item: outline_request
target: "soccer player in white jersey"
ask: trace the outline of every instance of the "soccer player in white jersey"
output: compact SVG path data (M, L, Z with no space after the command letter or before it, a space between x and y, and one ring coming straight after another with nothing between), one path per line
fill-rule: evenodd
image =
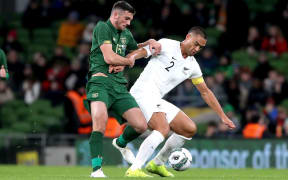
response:
M170 151L175 148L183 146L185 140L190 140L196 132L196 125L186 114L177 107L163 99L164 95L186 79L191 79L205 101L219 116L224 124L231 128L235 128L234 124L224 113L218 101L211 90L207 87L203 79L201 70L196 60L193 56L201 50L206 45L207 39L205 32L201 27L193 27L186 36L185 40L181 42L169 39L162 39L158 41L161 45L161 51L159 55L152 57L140 76L132 87L130 91L141 109L147 121L148 126L154 131L142 142L135 160L132 153L125 148L120 148L117 144L114 138L113 145L121 152L125 159L130 159L133 164L127 171L125 175L129 177L149 177L150 175L144 173L141 169L157 147L167 137L170 130L174 132L168 139L163 147L159 152L154 159L149 162L145 168L149 172L157 174L164 177L173 177L174 175L166 169L164 165L168 158ZM135 59L151 56L152 52L150 52L149 47L144 47L132 52L127 56L135 56ZM115 66L111 71L117 71Z

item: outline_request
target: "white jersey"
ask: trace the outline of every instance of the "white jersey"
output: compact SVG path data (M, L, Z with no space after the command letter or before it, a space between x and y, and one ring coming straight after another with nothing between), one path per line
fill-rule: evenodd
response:
M185 60L182 55L179 41L168 39L161 39L158 41L161 45L161 51L159 55L152 57L146 67L130 90L131 94L137 99L148 93L155 95L161 98L183 81L189 78L192 79L202 77L202 73L199 65L196 60L193 56L188 56ZM148 47L144 47L148 55L152 55Z

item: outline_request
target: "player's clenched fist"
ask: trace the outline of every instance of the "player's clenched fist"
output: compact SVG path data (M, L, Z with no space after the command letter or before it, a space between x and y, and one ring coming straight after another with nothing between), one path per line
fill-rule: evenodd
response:
M153 56L155 56L159 54L160 54L161 50L161 44L155 40L154 39L150 39L149 42L149 46L150 52L151 52Z
M116 73L120 72L124 70L125 66L119 66L109 65L109 73Z

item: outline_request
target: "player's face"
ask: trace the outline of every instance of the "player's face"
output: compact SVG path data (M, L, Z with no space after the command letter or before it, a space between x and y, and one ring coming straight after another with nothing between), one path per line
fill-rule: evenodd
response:
M117 12L116 19L115 23L117 27L116 28L120 30L124 30L127 26L129 26L131 22L133 19L133 14L128 11L120 11L120 10Z
M185 50L187 55L189 56L193 56L199 52L206 44L207 40L205 39L200 35L199 34L195 34L189 33L186 37L186 41L187 41Z

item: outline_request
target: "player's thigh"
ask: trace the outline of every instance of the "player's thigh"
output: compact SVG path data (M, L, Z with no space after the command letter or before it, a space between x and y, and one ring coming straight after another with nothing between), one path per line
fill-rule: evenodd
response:
M148 112L148 114L151 114L152 112L152 115L148 123L148 126L155 130L157 130L161 132L165 137L167 136L170 130L169 124L177 114L180 110L180 109L165 100L154 98L156 99L151 99L150 102L152 102L152 106L147 105L145 108L143 108L140 105L141 109L145 109L143 112Z
M149 128L159 131L163 136L167 136L167 135L170 130L168 122L166 118L166 113L163 111L161 103L161 96L156 93L152 93L146 94L148 93L146 93L140 94L133 94L135 97L136 101L140 108L148 124Z
M175 117L170 123L170 126L171 130L178 134L188 138L190 138L195 134L197 130L196 125L183 111L179 111Z
M164 112L154 112L148 123L148 125L151 129L159 131L164 137L167 137L168 133L169 133L170 129L168 122L166 118L166 113Z
M83 101L86 108L90 113L92 118L93 126L93 130L96 131L105 131L105 129L108 117L108 113L107 111L111 105L112 99L109 94L108 91L107 87L99 85L95 83L94 84L90 82L87 86L86 88L87 94L87 100Z
M155 99L158 99L153 97L147 96L149 97L145 96L144 96L140 98L135 98L135 99L143 114L147 123L149 122L154 112L158 112L157 109L157 100Z
M110 95L110 87L106 86L102 83L101 82L97 82L97 80L100 81L95 77L89 80L86 86L87 100L84 101L85 108L91 113L91 109L90 102L95 101L100 101L106 104L106 109L109 109L114 99L113 100L113 96ZM101 80L103 81L104 80L100 79Z
M112 105L111 108L116 114L120 115L125 119L126 119L129 124L136 129L137 132L144 132L147 128L147 123L145 118L134 98L127 92L127 94L123 95L116 100ZM122 123L124 122L120 122L118 123Z
M138 106L133 108L129 109L123 114L123 118L126 119L130 126L131 125L138 133L142 133L146 131L148 126L147 125L146 119L144 118L143 114Z
M170 124L172 121L181 110L176 106L169 102L165 100L161 99L160 102L159 111L164 112L166 115L167 122Z

